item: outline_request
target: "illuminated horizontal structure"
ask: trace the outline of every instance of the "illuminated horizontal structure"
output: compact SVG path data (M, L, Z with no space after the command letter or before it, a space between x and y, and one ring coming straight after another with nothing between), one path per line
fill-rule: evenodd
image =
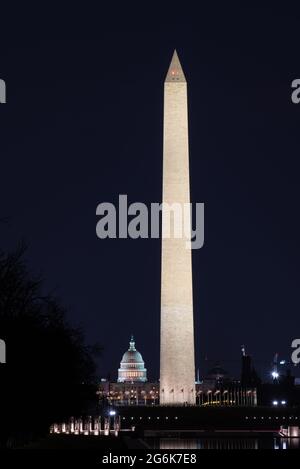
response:
M89 435L100 436L107 436L111 435L118 436L121 426L121 421L120 416L113 413L112 415L102 416L88 416L84 418L76 418L72 417L66 422L59 423L55 423L50 426L50 434L82 435L91 436Z
M136 383L119 383L106 381L102 381L98 388L98 394L100 401L105 400L112 405L127 406L134 406L138 405L145 406L155 406L160 404L159 393L160 395L160 387L158 382ZM196 405L201 406L248 406L252 407L257 405L257 392L255 388L246 388L236 385L221 387L208 386L207 384L199 384L195 383L195 392L196 396L195 401Z

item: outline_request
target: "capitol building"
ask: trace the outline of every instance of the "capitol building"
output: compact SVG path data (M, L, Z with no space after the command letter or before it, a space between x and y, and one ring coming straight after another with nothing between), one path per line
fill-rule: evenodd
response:
M128 349L123 354L118 371L118 376L116 381L111 381L102 378L98 388L98 394L100 401L108 403L112 405L128 406L135 405L149 405L151 406L160 404L160 382L149 382L147 379L147 370L141 354L136 348L134 337L131 336ZM195 382L196 396L196 405L205 406L209 405L236 406L253 406L257 405L256 388L250 385L242 385L240 381L232 380L227 373L217 362L206 374L202 380L197 379Z
M144 366L144 362L142 357L140 353L136 350L135 345L134 337L132 335L129 344L129 348L124 354L122 358L118 372L118 383L127 383L140 382L145 383L147 380L147 371Z
M159 384L157 381L152 383L147 380L147 371L141 353L136 349L134 337L131 336L128 350L123 354L118 371L118 375L117 382L111 382L106 379L101 379L99 386L98 393L100 400L104 400L115 405L157 405L159 402Z

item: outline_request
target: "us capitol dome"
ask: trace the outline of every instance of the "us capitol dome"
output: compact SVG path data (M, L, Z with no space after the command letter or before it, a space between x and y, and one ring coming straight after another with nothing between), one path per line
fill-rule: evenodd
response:
M142 357L140 353L136 350L135 345L134 337L132 336L129 344L129 348L124 354L120 363L120 367L118 371L118 382L122 383L128 382L132 383L137 382L147 382L147 371L144 366L144 362Z

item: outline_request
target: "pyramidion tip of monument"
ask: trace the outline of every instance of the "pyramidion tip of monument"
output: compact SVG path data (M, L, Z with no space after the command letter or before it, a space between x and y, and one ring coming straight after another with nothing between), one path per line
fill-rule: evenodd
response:
M186 82L185 76L176 50L175 48L172 58L165 81L166 82L178 83L182 83Z

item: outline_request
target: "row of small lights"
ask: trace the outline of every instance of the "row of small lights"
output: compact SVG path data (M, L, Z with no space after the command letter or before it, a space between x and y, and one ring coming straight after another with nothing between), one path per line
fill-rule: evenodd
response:
M273 418L277 420L280 418L277 416L273 417L269 416L269 417L266 417L267 420L267 418L270 420ZM287 417L291 420L291 419L298 420L298 417L296 416L291 416ZM252 419L254 420L259 419L259 417L253 416ZM279 417L283 420L287 419L286 418L284 415L283 417ZM246 416L245 419L247 420L252 417L250 417ZM264 420L265 418L265 417L261 416L261 420ZM141 416L138 418L141 420L144 418ZM155 418L158 420L161 418L158 416ZM167 416L164 418L167 420L170 418ZM179 418L176 416L173 418L176 420ZM131 420L134 420L135 417L130 417ZM152 417L148 416L148 420L151 420L151 418ZM122 417L123 420L126 420L126 417Z
M158 420L161 418L158 416L155 418ZM164 418L167 420L170 418L167 416ZM173 418L176 420L179 418L176 416ZM130 417L131 420L134 420L135 417ZM147 417L149 421L151 418L150 416ZM141 421L143 417L141 416L139 418ZM122 417L123 420L127 419L125 418L127 417Z
M115 393L125 393L127 394L131 392L132 393L140 390L132 389L129 391L119 391L121 390L111 391L109 392L110 394ZM149 394L158 393L158 391L154 391L150 390L152 391L148 391ZM139 391L142 393L147 393L147 391L143 390ZM103 392L102 390L101 392Z
M262 417L264 416L260 417L262 421L265 418L271 420L272 418L277 419L281 418L282 419L286 419L286 417L285 416L281 417L275 416L277 417L270 417L272 416L266 417ZM298 418L297 416L293 417L295 416L290 416L287 418L292 419L293 419L297 420ZM251 418L255 420L258 419L260 418L255 416L254 416ZM252 417L250 417L246 416L245 419L247 420Z
M279 419L280 418L277 416L275 417L268 416L270 417L266 417L260 416L261 420L264 420L265 418L271 420L272 418L277 419ZM289 416L288 418L297 420L299 418L296 416ZM260 418L258 417L254 416L251 418L255 420L258 419ZM134 420L135 417L131 416L133 417L127 417L130 418L132 420ZM250 417L246 416L245 419L247 420L252 417ZM283 419L287 419L286 418L284 415L283 417L279 417ZM144 418L141 416L138 418L141 420ZM161 418L158 416L155 418L159 420ZM167 416L164 418L167 420L170 418ZM176 420L179 418L176 416L173 418ZM123 420L126 420L126 417L122 417ZM148 420L152 419L150 418L152 417L148 416Z

